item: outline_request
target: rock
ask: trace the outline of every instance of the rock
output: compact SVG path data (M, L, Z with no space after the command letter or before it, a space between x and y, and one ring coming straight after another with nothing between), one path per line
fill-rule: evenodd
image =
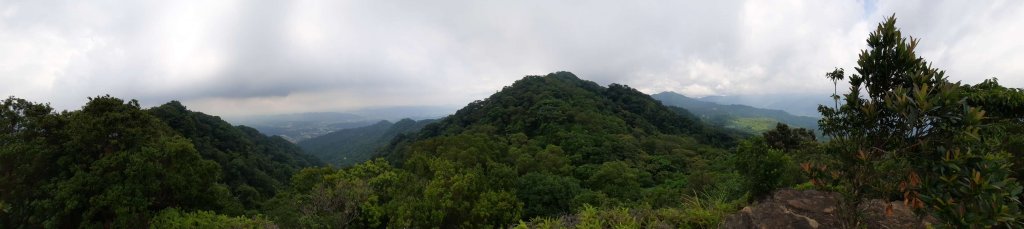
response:
M747 206L742 209L739 213L728 216L724 221L722 228L752 228L753 222L750 216L753 214L751 206Z
M938 223L936 219L927 216L923 221L917 217L913 210L900 201L887 202L879 199L871 199L861 203L859 209L863 215L867 228L926 228L925 224L933 224ZM892 206L892 211L891 215L886 216L886 208Z
M790 189L784 189L776 192L770 197L751 206L745 207L735 214L728 216L722 224L722 228L837 228L842 226L837 214L840 196L836 193L808 190L802 191ZM864 220L866 228L924 228L925 222L935 222L926 220L922 221L914 214L912 210L901 202L886 202L882 200L869 200L862 203L859 209L864 215ZM892 203L892 213L889 217L885 215L886 208Z

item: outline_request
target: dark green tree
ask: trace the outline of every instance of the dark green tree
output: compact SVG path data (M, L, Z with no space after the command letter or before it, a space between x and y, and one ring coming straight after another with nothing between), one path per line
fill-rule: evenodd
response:
M46 219L45 215L53 214L52 209L46 206L45 201L53 197L49 191L52 184L51 179L64 171L59 167L54 165L62 152L61 146L67 138L65 128L67 124L67 117L57 114L48 104L38 104L22 99L10 97L0 102L0 227L13 228L24 227L28 225L42 225Z
M228 189L230 198L222 198L224 209L215 209L222 213L233 215L242 214L247 209L251 210L260 208L263 202L272 197L287 184L293 173L304 167L321 164L318 160L306 154L296 146L277 136L269 137L252 128L241 126L234 126L218 117L189 110L178 101L172 101L145 111L169 126L172 131L184 137L194 145L197 151L204 159L211 160L220 165L222 177L219 181L224 183Z
M1011 175L1007 154L984 147L981 136L985 111L968 103L959 83L949 82L943 71L934 68L914 52L919 40L904 38L895 25L895 17L889 17L872 32L867 40L869 48L861 52L855 74L848 76L850 88L838 107L819 106L823 117L819 123L825 135L832 138L832 149L842 161L842 167L834 171L841 173L839 181L845 189L848 212L852 213L861 199L867 197L893 199L902 199L912 207L932 214L946 223L957 227L987 225L992 226L1014 224L1020 219L1018 196L1022 188ZM838 69L827 76L836 81L844 79L842 70ZM855 217L850 217L851 226L858 225Z
M4 225L41 225L47 227L125 227L146 225L155 213L165 208L174 207L184 209L215 209L224 190L215 183L219 176L217 164L201 158L188 140L176 134L158 119L141 110L137 101L126 101L108 96L93 98L79 111L56 114L47 106L12 98L4 101L1 122L4 140L0 154L5 160L1 163L3 202L10 202L14 210L1 216Z
M761 138L752 138L740 143L735 155L736 159L735 169L745 180L744 185L746 190L755 198L762 198L770 194L778 188L792 185L796 180L799 173L796 166L790 157L782 150L771 147Z
M572 201L581 191L579 181L574 178L543 173L529 173L519 177L518 189L516 193L523 202L524 206L524 217L529 218L540 216L550 216L569 213L573 210Z
M1007 88L998 84L998 80L994 78L975 85L964 85L962 88L967 98L967 103L973 106L982 107L986 113L982 122L985 127L980 131L981 140L994 151L1005 151L1011 154L1013 158L1013 164L1014 178L1024 177L1024 89L1016 88Z
M217 164L201 158L188 140L177 135L158 119L141 110L137 101L127 101L107 96L92 98L80 111L69 113L69 124L67 128L69 135L64 154L57 159L57 165L68 170L56 185L54 200L60 210L46 223L54 226L72 224L98 226L118 226L145 225L155 212L163 208L176 207L187 209L204 209L211 200L207 192L212 189L219 176Z
M764 140L771 148L787 151L793 151L801 148L807 145L807 144L816 142L816 138L812 130L801 128L791 128L787 125L782 123L778 123L775 129L770 130L762 134Z

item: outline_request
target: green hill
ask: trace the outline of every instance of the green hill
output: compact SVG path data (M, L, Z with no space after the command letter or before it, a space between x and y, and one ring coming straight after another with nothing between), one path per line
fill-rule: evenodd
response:
M80 110L56 112L49 106L11 97L0 102L0 192L0 228L38 227L53 228L99 228L103 227L126 228L148 225L153 217L166 209L179 209L185 211L213 211L229 215L251 214L264 207L263 203L287 186L292 176L299 168L320 165L319 161L302 153L301 149L279 137L268 137L251 128L242 126L234 127L217 117L190 111L176 101L149 109L142 109L136 100L127 101L108 96L92 98Z
M424 120L416 121L409 119L403 119L395 123L387 121L381 121L373 125L362 127L335 131L325 135L301 141L297 144L309 154L317 157L323 161L341 166L348 166L366 161L377 155L379 149L389 144L392 139L401 134L408 134L419 130L424 126L437 120Z
M267 136L252 128L245 126L234 126L218 117L189 110L176 100L163 105L149 109L149 113L158 118L178 133L191 141L195 148L203 158L217 162L222 170L222 181L230 187L232 192L247 209L257 207L264 201L274 196L279 189L286 185L294 172L303 167L322 165L321 161L304 153L301 148L278 136Z
M759 134L774 128L776 123L782 123L797 127L814 130L818 129L817 118L793 115L781 110L766 109L753 107L744 105L726 105L690 98L683 95L672 92L663 92L650 96L669 106L675 106L683 108L691 112L702 119L717 125L754 134Z
M285 227L315 227L317 222L344 220L354 227L484 227L488 225L508 225L518 220L569 214L584 206L647 206L655 208L673 207L681 203L678 198L687 194L726 189L737 180L736 174L708 172L728 168L728 152L724 149L735 145L738 134L708 125L680 108L671 108L630 87L616 84L603 87L567 72L560 72L541 76L527 76L484 100L477 101L411 135L398 135L384 150L386 158L394 163L376 160L340 170L326 168L305 170L293 179L293 190L275 201L280 208L268 213L274 221ZM291 214L317 202L303 196L329 196L347 201L297 215ZM714 191L726 195L743 195L735 192ZM388 124L382 123L373 128L378 132ZM356 132L338 132L338 136ZM357 215L344 212L362 212Z

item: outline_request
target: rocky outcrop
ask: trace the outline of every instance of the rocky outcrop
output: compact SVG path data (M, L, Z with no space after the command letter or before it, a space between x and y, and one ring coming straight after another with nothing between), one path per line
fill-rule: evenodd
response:
M784 189L776 192L769 198L751 206L745 207L737 213L727 217L722 226L724 228L734 229L749 228L838 228L842 227L838 214L838 208L841 197L836 193L807 190ZM929 220L921 220L906 206L901 202L889 202L875 199L864 201L858 209L863 218L864 226L868 228L925 228L925 222L933 222Z
M859 208L867 228L925 228L929 224L935 224L939 221L932 217L928 216L923 219L914 214L913 210L900 201L887 202L879 199L871 199L861 203ZM891 206L891 213L889 217L886 216L886 209Z

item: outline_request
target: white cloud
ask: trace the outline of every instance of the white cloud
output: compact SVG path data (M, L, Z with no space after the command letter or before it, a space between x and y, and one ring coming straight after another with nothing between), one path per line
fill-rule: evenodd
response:
M525 75L565 70L602 84L623 83L651 93L669 90L694 95L750 95L784 93L831 94L831 82L822 76L836 66L851 72L869 31L884 17L896 12L903 32L923 39L918 52L955 79L971 83L998 76L1003 84L1016 87L1024 86L1024 43L1017 42L1024 24L1024 3L1017 1L975 2L932 1L834 2L790 0L770 1L659 2L575 1L456 2L328 1L127 1L71 2L67 1L0 1L0 82L0 94L51 102L62 110L81 106L87 96L105 94L138 99L151 106L173 99L183 100L193 108L216 114L349 110L367 106L406 105L458 105L483 98Z
M714 90L705 86L698 84L691 84L679 90L681 92L688 95L698 97L702 97L716 94Z

